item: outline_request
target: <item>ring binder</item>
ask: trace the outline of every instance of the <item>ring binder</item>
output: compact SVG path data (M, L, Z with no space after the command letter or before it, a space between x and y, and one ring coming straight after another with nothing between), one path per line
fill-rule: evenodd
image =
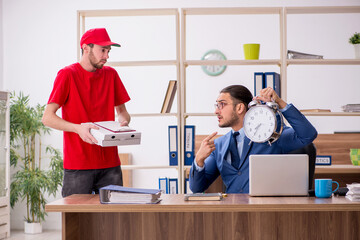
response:
M169 165L171 166L178 165L178 153L177 134L177 126L175 125L173 126L169 126L169 130L168 128L169 134Z
M192 163L194 159L194 155L195 135L195 126L186 125L185 128L185 142L184 146L185 150L185 154L184 165L192 165Z

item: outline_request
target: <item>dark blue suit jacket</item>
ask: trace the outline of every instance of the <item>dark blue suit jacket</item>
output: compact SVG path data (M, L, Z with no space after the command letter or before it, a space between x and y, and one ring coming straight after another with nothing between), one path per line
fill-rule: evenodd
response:
M226 187L226 193L249 193L249 156L253 154L285 154L305 146L312 142L317 136L317 131L307 119L291 104L290 104L289 108L282 113L291 126L291 127L284 126L283 131L279 139L270 146L268 143L256 143L252 142L245 136L241 157L239 170L235 168L226 161L229 143L231 135L231 131L225 135L215 140L215 146L216 148L205 161L204 169L201 171L197 171L193 162L190 172L190 189L194 192L204 192L220 174Z

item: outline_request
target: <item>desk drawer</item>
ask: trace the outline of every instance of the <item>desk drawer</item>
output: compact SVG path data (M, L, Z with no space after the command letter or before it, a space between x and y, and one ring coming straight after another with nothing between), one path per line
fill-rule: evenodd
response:
M0 215L0 226L7 224L8 224L9 219L9 215L8 214L6 215Z
M6 206L0 206L0 217L4 215L8 215L9 213L9 206L5 205Z
M5 213L7 214L0 214L0 239L3 239L9 236L10 226L9 228L10 220L10 216L8 212ZM7 210L8 207L4 207L3 209Z
M7 224L3 225L0 225L0 239L3 239L9 236L9 229Z

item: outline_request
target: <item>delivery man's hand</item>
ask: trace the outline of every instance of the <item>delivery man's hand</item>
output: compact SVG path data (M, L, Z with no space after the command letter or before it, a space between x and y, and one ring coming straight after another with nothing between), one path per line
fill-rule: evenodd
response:
M124 127L122 126L128 126L128 121L124 120L126 121L121 121L120 124L120 126Z
M97 142L97 141L92 135L90 132L90 129L99 129L98 127L92 124L88 123L83 123L79 125L78 125L76 129L76 132L84 142L91 144L96 144Z

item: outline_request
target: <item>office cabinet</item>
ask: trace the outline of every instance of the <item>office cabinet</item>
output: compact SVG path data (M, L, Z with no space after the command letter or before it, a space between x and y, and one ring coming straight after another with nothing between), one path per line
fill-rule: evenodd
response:
M0 239L5 238L10 236L10 181L10 159L9 155L10 153L9 149L10 144L9 125L9 104L8 93L0 91Z

